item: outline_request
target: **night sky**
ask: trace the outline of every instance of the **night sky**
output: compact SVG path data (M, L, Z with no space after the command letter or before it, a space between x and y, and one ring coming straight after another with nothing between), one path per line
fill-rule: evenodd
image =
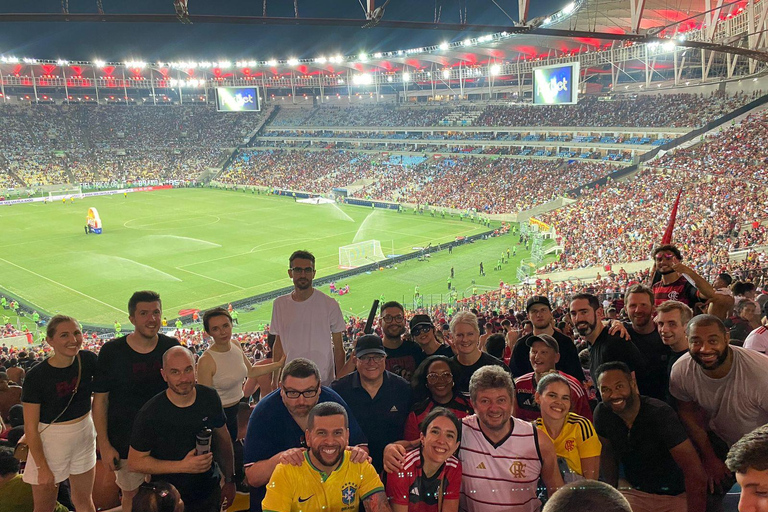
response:
M382 28L364 29L347 27L198 24L82 23L63 22L59 23L0 23L0 54L48 59L125 61L135 58L148 61L241 59L258 60L297 58L313 58L321 55L352 54L403 49L465 39L468 33L431 30L413 30ZM364 14L358 0L298 0L300 17L355 18L364 23ZM190 14L243 15L261 16L263 0L189 0ZM385 20L422 21L433 22L435 0L391 0L386 9ZM105 13L174 14L173 0L102 0ZM502 25L510 21L491 0L466 0L468 23ZM61 12L61 0L1 0L0 7L2 13ZM566 5L569 0L532 0L529 18L553 13ZM293 0L267 0L267 16L294 16ZM442 6L441 22L459 23L459 0L437 0ZM68 0L70 13L83 12L96 13L96 0ZM513 19L517 19L517 0L495 0Z

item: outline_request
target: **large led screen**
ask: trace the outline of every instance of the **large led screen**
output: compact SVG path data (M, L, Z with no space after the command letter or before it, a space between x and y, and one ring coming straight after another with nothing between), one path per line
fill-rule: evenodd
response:
M547 66L534 68L533 73L533 103L536 105L547 105L576 104L578 97L578 88L579 66L578 61L571 64Z
M231 112L260 111L260 106L258 92L255 87L216 87L217 110L221 112Z

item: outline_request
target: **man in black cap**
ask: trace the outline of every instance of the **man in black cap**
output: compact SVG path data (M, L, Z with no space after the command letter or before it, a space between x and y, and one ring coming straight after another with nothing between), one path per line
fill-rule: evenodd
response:
M527 301L526 310L533 326L532 333L518 340L514 347L510 361L510 367L515 378L520 377L533 371L529 358L529 348L528 341L531 336L545 334L551 336L558 342L560 359L556 365L556 369L569 375L583 383L586 379L578 357L578 352L572 339L555 329L551 305L547 297L535 295Z
M436 337L435 331L435 327L428 315L422 314L418 314L413 316L410 322L410 331L411 337L420 347L426 357L433 355L443 355L449 358L455 356L450 347L439 342Z
M368 439L369 451L372 458L372 463L379 473L382 469L382 457L385 446L403 438L405 423L410 411L410 400L411 392L410 385L405 379L385 370L385 362L387 355L381 338L372 334L361 336L356 343L353 357L355 361L356 371L333 382L331 386L347 403Z

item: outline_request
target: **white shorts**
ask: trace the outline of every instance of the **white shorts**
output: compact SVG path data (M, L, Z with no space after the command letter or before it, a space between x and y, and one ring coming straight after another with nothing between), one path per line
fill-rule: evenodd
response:
M90 413L78 423L60 425L40 423L38 427L41 431L45 428L41 435L43 450L48 466L52 472L56 483L64 481L71 475L77 475L85 473L94 468L96 461L96 434ZM38 470L37 465L30 451L23 475L23 481L32 485L38 485Z
M119 469L115 470L116 482L119 488L123 491L133 491L139 488L141 484L145 482L146 474L134 472L128 469L128 459L120 459L119 464Z

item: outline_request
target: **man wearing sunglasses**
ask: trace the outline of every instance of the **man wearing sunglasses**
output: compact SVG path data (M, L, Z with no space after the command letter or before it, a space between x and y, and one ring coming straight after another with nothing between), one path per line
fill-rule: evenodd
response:
M352 446L351 460L358 463L368 459L366 439L350 408L338 394L330 388L320 385L320 375L316 364L307 359L297 358L285 365L281 379L281 388L273 392L260 401L252 411L245 439L244 458L246 469L246 479L251 487L250 512L261 512L267 484L278 463L287 463L298 466L303 463L306 449L304 433L308 426L308 416L310 411L317 403L334 402L341 404L347 411L349 418L349 445Z
M382 469L382 455L386 445L402 439L406 420L410 410L411 389L408 381L384 369L387 356L381 339L378 335L368 334L360 337L355 344L354 355L356 371L334 382L331 387L340 395L349 406L367 438L373 466L379 473Z
M410 321L410 330L411 338L420 346L425 358L434 355L443 355L450 358L455 355L449 346L441 343L437 340L435 332L435 327L428 315L422 314L417 314L412 317Z

